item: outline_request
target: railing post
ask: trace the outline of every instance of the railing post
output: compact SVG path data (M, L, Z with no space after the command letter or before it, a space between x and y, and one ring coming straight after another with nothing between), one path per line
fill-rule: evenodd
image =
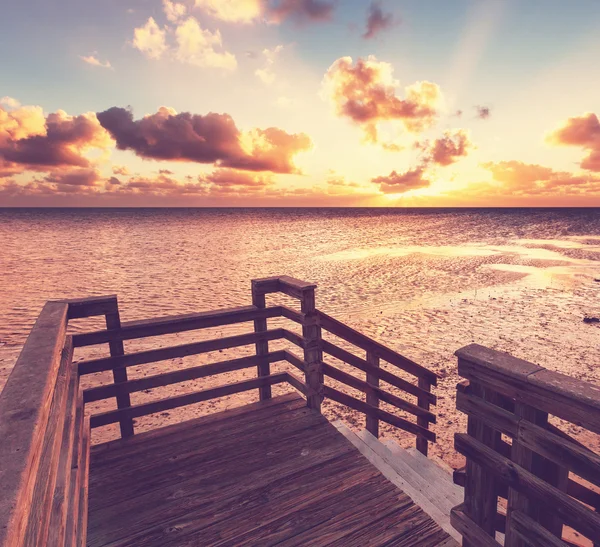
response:
M127 370L123 367L115 367L113 370L113 375L116 391L117 409L123 409L131 407L130 394L120 385L128 380ZM117 302L116 301L114 311L105 313L106 326L108 330L119 330L121 326L120 316ZM134 429L132 417L126 416L122 416L119 421L121 436L122 438L134 436ZM124 345L122 340L113 340L109 342L110 357L124 356Z
M465 508L468 516L486 533L493 538L495 537L495 529L498 500L498 492L495 478L488 470L467 458L464 497ZM501 434L474 417L469 416L467 426L467 434L493 449L501 442ZM472 395L493 403L495 394L479 384L471 382L467 389ZM463 539L463 547L478 547L465 539Z
M266 297L264 292L260 290L257 284L252 281L252 304L260 309L266 308ZM259 377L270 375L270 365L269 360L265 359L260 361L257 367L257 373ZM255 343L256 355L260 357L268 354L269 350L267 340L260 340ZM259 388L259 400L263 401L271 398L272 394L271 385L266 385ZM258 333L267 331L267 318L254 320L254 331Z
M319 412L323 398L323 385L324 381L322 367L321 332L321 328L317 321L314 286L302 290L301 301L301 310L305 317L302 328L304 343L305 379L310 391L306 401L309 407Z
M417 435L416 442L416 447L419 452L426 456L428 455L428 441L423 437ZM418 387L428 392L431 392L431 383L427 378L419 377L418 380ZM430 410L430 404L428 400L418 396L418 406L426 410ZM429 421L423 417L417 417L417 424L422 427L428 429L429 425Z
M366 428L371 434L377 438L379 437L379 420L377 417L366 415ZM366 355L366 359L369 364L375 367L380 367L380 358L372 351L367 351ZM372 406L379 407L379 396L374 392L370 393L368 392L366 396L366 402ZM367 383L375 387L379 387L379 377L367 372L366 377ZM427 445L427 441L425 441L425 446Z

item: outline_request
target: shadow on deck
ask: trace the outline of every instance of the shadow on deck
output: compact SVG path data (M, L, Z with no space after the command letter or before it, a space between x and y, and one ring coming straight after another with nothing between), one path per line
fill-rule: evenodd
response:
M374 545L441 546L457 545L435 522L389 481L341 434L321 415L307 407L304 399L294 393L116 441L94 446L91 453L88 532L87 544L94 547L124 545Z

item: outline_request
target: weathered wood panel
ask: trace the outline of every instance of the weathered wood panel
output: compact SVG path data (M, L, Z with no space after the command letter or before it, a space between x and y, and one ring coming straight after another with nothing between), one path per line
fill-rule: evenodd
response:
M323 390L324 396L329 398L339 403L347 406L368 415L372 415L385 422L416 435L421 435L435 443L436 434L429 430L423 428L417 424L396 416L379 408L374 407L353 397L328 386L324 386Z
M420 388L390 373L384 369L372 366L364 360L341 348L326 340L322 340L322 345L323 351L340 360L352 366L379 378L379 379L388 383L411 394L429 401L430 403L435 404L437 399L435 395Z
M270 361L265 357L269 352L269 347L268 340L264 337L257 340L255 344L255 348L256 354L259 358L257 365L257 376L262 377L270 376ZM266 309L266 301L265 294L252 290L252 304L258 309ZM267 322L266 318L254 319L254 329L256 334L264 334L267 330ZM259 388L259 400L266 400L271 398L271 386L265 385Z
M263 318L281 317L281 311L279 307L270 307L263 310L258 310L253 306L245 306L236 308L166 317L147 320L124 322L119 331L104 330L73 335L74 347L80 347L105 343L115 340L126 340L142 338L187 331L252 321Z
M425 422L436 423L436 417L433 413L392 394L367 382L365 382L341 370L324 363L323 368L325 375L330 377L347 385L368 394L370 391L376 394L379 399L416 416L423 417Z
M366 351L373 351L383 359L395 366L418 377L427 378L433 386L437 385L437 375L433 372L379 343L373 340L324 313L319 311L318 316L322 328L362 349Z
M513 488L535 500L549 511L553 511L563 518L565 523L589 537L600 537L600 515L587 508L563 492L551 486L544 481L509 460L468 435L462 434L455 434L455 446L459 452L485 468Z
M84 414L84 406L82 392L78 391L77 404L74 426L74 435L72 461L70 472L69 491L68 498L69 502L65 530L65 546L72 546L76 544L79 520L79 512L82 476L80 470L82 466L83 452L83 443L85 419Z
M259 334L251 333L198 342L184 344L131 353L118 357L109 357L79 362L79 373L82 375L111 370L116 367L128 367L205 353L253 344L261 340L272 340L279 339L284 337L283 329L274 329Z
M267 359L269 363L285 360L285 353L281 350L270 353L260 358L256 356L250 356L178 370L128 381L120 386L129 393L131 393L187 381L248 368L257 365L261 359ZM85 389L84 398L85 403L101 400L114 396L116 392L116 386L114 384Z
M108 295L106 296L91 297L75 299L70 299L59 301L68 304L68 319L86 318L89 317L104 315L113 311L117 305L117 295Z
M321 328L317 323L318 313L315 306L315 292L314 287L304 287L300 290L299 297L301 300L301 310L305 317L302 327L302 333L304 344L304 363L305 383L309 388L310 394L307 400L307 405L311 408L320 412L323 395L322 391L323 383L322 357L321 334Z
M362 390L366 393L366 402L370 405L378 408L380 399L379 392L379 377L368 372L366 374L366 386L371 386L375 389ZM369 415L367 415L365 425L366 429L374 436L377 438L379 437L379 421L377 417ZM368 364L376 368L380 368L380 363L379 356L375 353L371 351L366 353L366 360ZM396 397L396 399L403 400Z
M27 522L27 518L42 453L42 446L65 339L68 306L64 303L48 302L44 307L29 336L0 396L0 463L0 544L11 546L21 543Z
M84 422L82 444L82 454L79 472L81 477L80 483L79 504L77 516L78 521L77 532L77 538L76 543L77 547L85 547L86 545L88 514L89 488L89 473L91 440L90 435L90 422L89 417L86 417Z
M428 443L426 439L422 437L417 437L416 442L416 449L427 457L428 451ZM431 388L431 384L428 378L423 377L419 377L417 386L425 391L430 392ZM418 406L427 411L430 409L430 404L427 398L422 397L418 397ZM429 421L423 416L420 414L417 418L417 424L424 428L428 428Z
M109 411L102 413L96 414L91 417L91 427L94 428L118 422L122 414L126 414L133 418L139 417L154 413L163 411L220 397L254 389L267 384L272 385L285 382L287 381L287 373L280 373L271 375L267 377L252 379L188 394L166 398L151 402L133 406L127 409Z
M481 528L466 514L464 503L451 510L450 517L453 527L460 532L469 544L479 547L499 547L500 545Z
M568 547L569 544L564 542L551 533L545 528L535 521L520 511L515 511L512 516L511 521L511 526L515 534L519 536L523 544L532 547Z

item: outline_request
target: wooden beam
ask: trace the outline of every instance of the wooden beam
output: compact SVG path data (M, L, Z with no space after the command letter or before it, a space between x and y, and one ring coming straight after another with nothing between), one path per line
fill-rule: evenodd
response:
M269 348L268 339L263 338L256 340L255 347L256 354L259 358L257 365L257 377L270 376L270 361L264 357L269 353ZM266 309L266 302L265 293L254 290L256 285L252 284L252 304L258 309ZM256 334L261 334L267 331L267 318L259 318L254 320L254 330ZM264 385L259 388L259 400L263 401L271 398L271 385Z
M468 458L483 466L490 472L513 488L535 500L547 510L557 513L570 526L588 537L600 537L600 515L592 511L565 493L552 486L499 454L482 443L465 434L455 434L455 449Z
M416 449L427 457L428 451L428 441L422 437L417 437L416 442ZM427 392L431 392L431 384L428 378L419 377L417 386ZM418 397L418 406L427 411L430 409L430 405L429 400L423 397ZM425 428L428 428L428 421L422 416L417 416L417 424Z
M262 339L273 340L283 338L283 329L273 329L260 334L252 333L210 340L179 345L132 353L119 357L109 357L79 362L79 371L81 375L110 370L117 367L127 367L194 355L225 349L249 345Z
M301 380L290 372L286 372L287 376L288 376L287 380L290 385L302 393L306 397L309 395L310 391L309 387Z
M42 446L65 339L68 305L60 302L48 302L43 308L0 395L0 463L0 545L4 545L8 539L15 544L22 542L33 492L34 484L40 462Z
M399 409L403 410L417 416L423 417L427 422L436 423L436 417L433 413L392 394L359 379L324 362L323 369L325 375L361 391L365 393L374 392L379 399L392 405Z
M299 370L303 372L305 371L305 364L304 360L300 358L293 353L287 350L283 350L284 352L286 362L287 361L294 366Z
M127 413L131 418L135 418L200 402L220 397L254 389L266 384L272 385L287 382L287 373L279 373L265 377L248 380L183 395L171 397L133 406L128 409L110 411L93 415L90 421L92 429L94 428L118 422L120 418L121 414Z
M322 390L324 381L323 379L322 362L321 328L316 322L317 313L315 301L315 290L313 286L303 287L300 295L301 301L301 312L305 315L305 320L302 326L302 336L304 344L304 364L305 382L310 390L310 394L307 399L307 406L319 412L321 411L321 405L323 398Z
M396 376L382 368L374 367L362 359L326 340L322 340L322 345L323 351L340 360L354 367L377 376L382 380L417 397L421 397L426 400L435 405L436 403L436 396L403 379Z
M371 406L379 408L379 391L379 376L368 372L366 374L366 382L367 386L371 386L375 389L369 389L365 391L366 395L366 402ZM365 425L367 431L372 434L375 438L379 438L379 419L375 416L367 415ZM366 360L368 364L375 368L380 368L380 360L378 355L371 351L367 351L366 356Z
M437 375L433 372L379 343L350 327L322 312L318 311L319 321L322 328L354 345L366 351L372 351L377 354L380 358L405 371L418 377L427 378L433 386L437 385Z
M530 547L568 547L568 544L564 542L551 533L545 528L535 521L520 511L515 511L512 516L511 525L513 533L517 534L523 543Z
M323 390L324 396L329 398L339 403L347 406L365 414L370 414L376 416L381 420L403 430L407 431L416 435L422 435L432 442L435 442L436 436L432 431L423 428L414 423L408 421L383 410L372 406L349 395L348 395L326 385Z
M137 392L191 380L243 369L258 365L259 357L254 355L246 357L198 366L127 381L121 387L129 393ZM84 390L84 401L87 403L105 399L115 396L116 386L112 384L90 388ZM283 350L267 354L264 358L272 362L280 361L286 359Z
M80 347L104 343L114 340L126 340L135 339L226 325L250 321L261 318L281 317L281 311L279 307L269 307L261 311L252 306L245 306L236 308L166 317L147 320L125 322L119 331L112 331L106 330L77 334L73 335L74 347Z
M464 504L462 504L451 509L450 518L450 522L455 529L463 535L464 540L471 545L475 545L479 547L500 547L500 544L498 543L482 529L466 514Z
M63 300L60 302L64 302L68 304L68 320L73 319L91 317L104 315L113 311L117 305L117 295L108 295L106 296L100 296L84 298Z

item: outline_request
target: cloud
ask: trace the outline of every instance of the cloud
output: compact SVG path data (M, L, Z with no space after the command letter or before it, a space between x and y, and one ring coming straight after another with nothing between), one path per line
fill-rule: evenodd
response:
M133 46L139 50L151 59L159 60L168 49L166 42L166 30L159 27L153 17L150 17L144 26L134 29L134 35Z
M488 119L491 115L490 107L478 105L476 106L475 107L476 113L476 117L483 120Z
M600 191L600 178L587 175L578 176L568 172L555 171L551 168L535 164L529 164L515 160L498 162L488 162L480 165L491 173L494 181L501 184L504 194L519 196L544 195L579 194L592 190Z
M114 165L112 169L113 174L118 175L129 175L130 173L127 167L126 166Z
M240 23L247 24L263 18L272 23L278 24L288 20L298 23L330 21L336 1L326 0L195 0L195 6L203 10L211 16L220 20L231 23Z
M186 15L187 9L185 4L169 1L171 0L163 0L163 9L166 17L168 21L172 23L176 23Z
M264 0L195 0L195 6L204 10L211 16L226 22L241 23L250 23L262 16L264 9Z
M359 58L354 66L351 57L338 58L330 67L323 80L323 91L334 106L338 116L347 118L363 128L366 137L369 142L378 142L378 134L377 123L385 121L400 121L408 131L418 133L432 126L438 118L438 106L442 97L438 84L425 81L417 82L405 88L405 98L398 97L396 89L399 83L393 78L393 69L389 63L378 61L373 55L365 59Z
M197 20L193 17L189 17L177 26L175 33L177 44L177 48L175 52L175 58L180 62L202 67L206 67L219 68L227 70L234 70L237 66L237 62L235 56L227 51L219 52L215 50L222 47L222 39L219 29L214 32L201 28Z
M580 146L587 154L580 164L581 168L589 171L600 172L600 122L597 115L593 113L585 113L584 115L569 118L562 126L549 134L547 139L551 144L567 146Z
M233 119L227 114L215 114L199 115L186 112L177 114L173 109L161 107L158 112L135 121L132 112L122 108L114 107L108 110L97 114L98 120L116 141L118 149L134 151L138 156L151 159L163 160L187 161L201 163L210 163L220 166L256 171L269 171L283 173L295 173L299 171L293 163L293 158L298 152L310 149L311 144L310 138L304 133L290 134L278 128L256 129L243 133L237 127Z
M386 30L398 24L392 13L384 13L382 9L380 1L372 1L368 9L368 16L366 25L366 29L363 35L362 35L364 39L371 39L381 32Z
M91 149L107 150L113 143L109 135L100 125L94 113L88 113L75 116L70 116L62 110L49 114L45 117L40 107L23 107L10 111L5 111L0 106L0 165L21 165L24 169L43 170L60 167L90 167L91 161L85 154Z
M425 171L423 167L419 167L399 175L395 170L386 176L379 176L371 179L371 182L379 185L381 192L388 194L403 193L412 190L430 186L431 182L425 176Z
M134 29L134 35L133 46L139 50L151 59L158 60L167 54L172 58L180 62L204 68L218 68L226 70L234 70L237 66L237 61L234 55L227 51L218 51L222 46L222 38L219 29L213 32L202 28L196 18L192 16L182 19L185 14L185 6L167 1L164 4L165 12L168 20L176 24L174 28L165 26L162 30L151 16L145 26ZM167 32L172 33L176 42L171 47L167 42Z
M5 106L9 108L19 108L20 104L18 100L8 96L3 96L5 97L0 98L0 106Z
M446 131L441 138L436 139L428 150L427 155L427 160L441 166L447 166L455 162L461 157L467 156L469 151L472 147L468 132L462 129L451 131Z
M265 48L262 52L265 58L265 63L264 67L256 70L255 75L266 85L272 85L275 80L275 74L273 70L273 66L278 55L283 49L283 45L278 45L272 49Z
M335 5L335 1L317 0L272 0L267 3L267 12L273 22L278 23L288 20L298 23L330 21Z
M84 62L93 66L95 66L103 68L112 69L112 67L109 61L107 59L104 63L99 60L95 55L90 55L88 56L79 56L80 59L84 61Z
M44 181L60 184L58 185L95 187L100 179L100 173L95 169L78 169L65 172L60 172L52 173L45 177Z

